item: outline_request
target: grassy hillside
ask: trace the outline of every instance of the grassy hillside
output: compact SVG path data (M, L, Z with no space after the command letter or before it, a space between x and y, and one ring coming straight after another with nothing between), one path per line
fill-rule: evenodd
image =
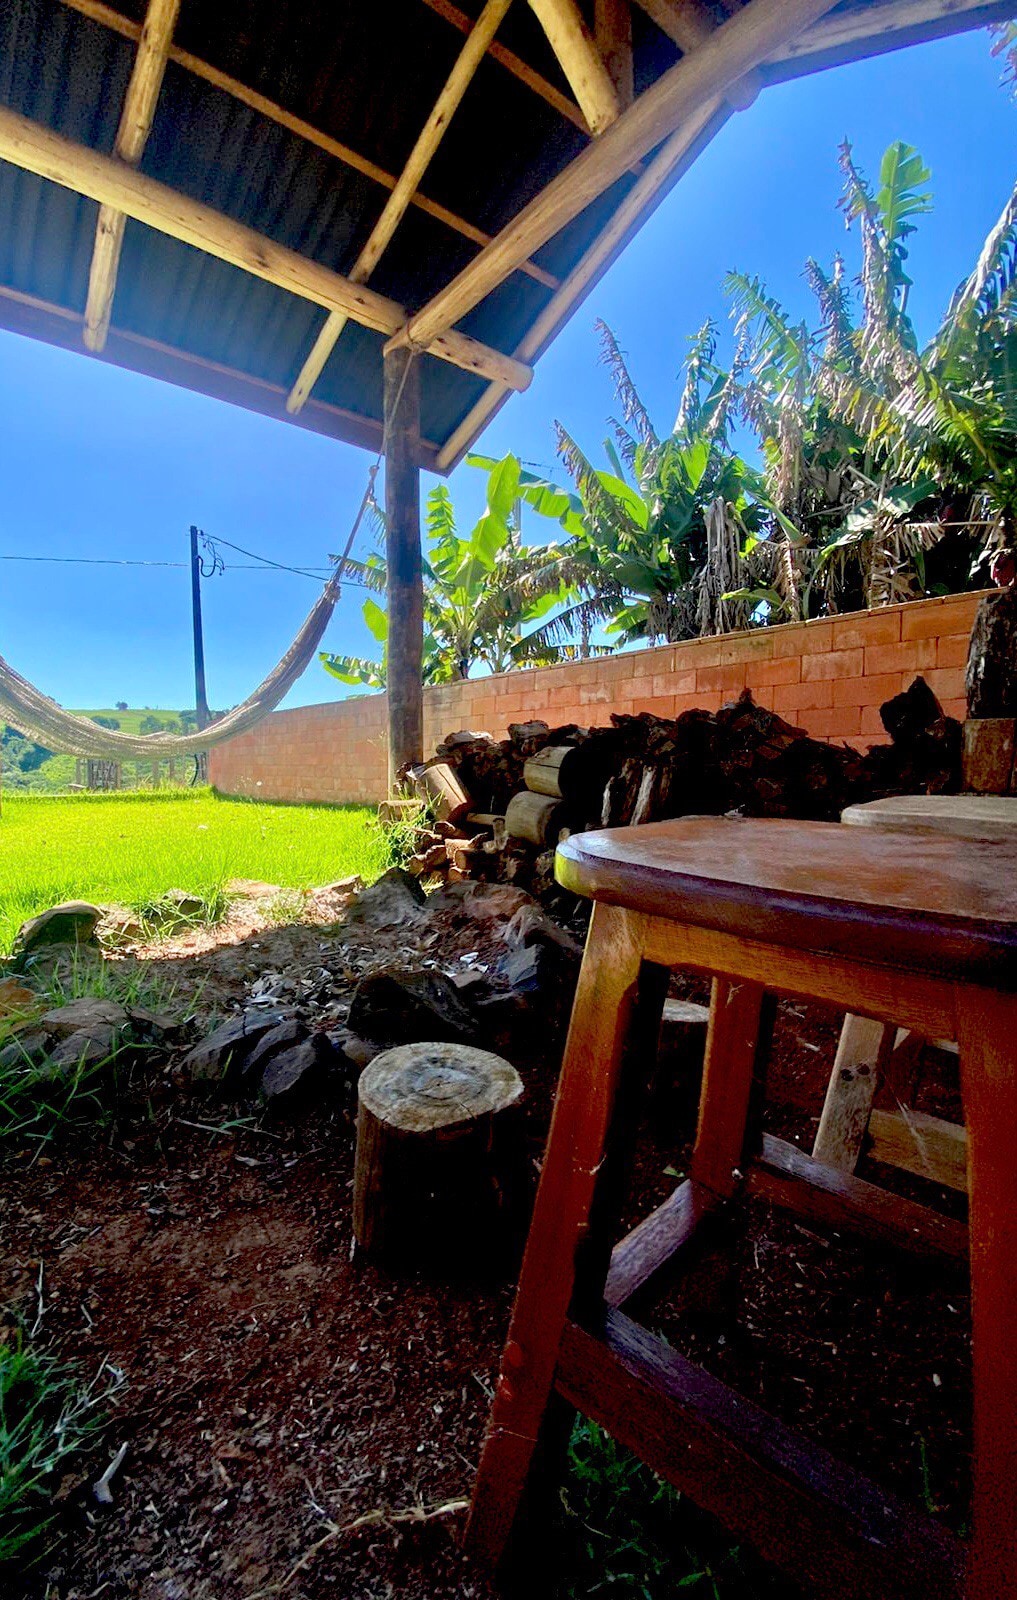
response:
M75 898L139 907L177 887L205 896L234 877L251 878L299 889L325 884L356 872L371 880L388 866L387 846L372 809L273 805L222 799L203 789L173 794L72 795L68 796L6 795L0 815L0 953L8 948L20 922L53 904Z
M66 755L43 753L39 748L10 729L0 734L0 774L6 792L57 793L73 785L75 774L75 757ZM80 710L75 714L116 724L120 731L134 735L157 731L151 724L157 721L166 732L174 733L185 732L185 724L193 726L194 712L145 707L124 709L106 708ZM135 779L134 762L129 762L124 780L132 785ZM143 762L139 776L140 781L147 781L148 772Z

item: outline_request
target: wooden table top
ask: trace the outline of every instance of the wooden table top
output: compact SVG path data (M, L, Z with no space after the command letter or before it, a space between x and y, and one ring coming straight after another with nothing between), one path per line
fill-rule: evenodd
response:
M572 892L679 922L800 949L836 953L893 967L926 970L1017 989L1017 841L986 842L925 831L891 832L878 828L773 819L689 817L667 822L573 835L557 850L557 880Z
M963 795L941 795L899 796L851 806L842 812L841 821L850 825L872 827L898 832L919 829L970 839L997 840L1017 839L1017 797L967 794Z

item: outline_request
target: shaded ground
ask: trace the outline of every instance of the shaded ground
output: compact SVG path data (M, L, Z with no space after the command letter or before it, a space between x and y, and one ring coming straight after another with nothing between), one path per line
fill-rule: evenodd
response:
M338 1094L302 1122L228 1128L238 1109L187 1095L164 1068L140 1078L128 1116L106 1143L0 1167L4 1302L38 1313L43 1332L92 1367L108 1355L129 1379L95 1470L125 1441L129 1450L105 1510L80 1486L67 1484L68 1542L26 1591L49 1600L260 1600L264 1596L485 1600L492 1592L456 1549L509 1310L511 1266L477 1283L395 1277L351 1258L352 1106ZM710 1260L651 1319L696 1359L890 1484L963 1521L966 1490L967 1287L847 1246L758 1209L735 1239L730 1273ZM256 928L232 948L198 954L182 943L163 948L151 968L184 992L201 980L201 1008L220 1014L258 982L341 1016L358 972L391 952L341 944L323 927ZM771 1081L773 1130L810 1144L836 1039L837 1019L817 1006L783 1008ZM692 1094L643 1131L633 1215L669 1193L686 1155ZM531 1175L538 1163L554 1084L554 1064L531 1053L520 1064L529 1089L523 1124ZM485 962L487 935L452 920L434 929L433 959ZM953 1091L941 1072L932 1088L943 1111Z

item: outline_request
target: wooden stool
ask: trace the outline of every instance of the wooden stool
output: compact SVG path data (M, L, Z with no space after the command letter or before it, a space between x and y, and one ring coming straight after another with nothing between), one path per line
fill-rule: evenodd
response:
M926 1039L912 1031L849 1013L845 1018L812 1154L817 1160L853 1173L868 1136L874 1158L962 1192L967 1189L966 1130L960 1125L910 1109L918 1074L918 1062ZM842 814L842 823L894 833L930 832L971 841L1017 846L1017 798L1002 795L899 796L849 807ZM876 1093L883 1081L888 1083L900 1110L873 1110ZM957 1053L955 1041L931 1039L937 1048Z
M595 902L536 1205L473 1501L468 1541L476 1552L497 1563L510 1539L525 1489L532 1505L567 1441L570 1408L578 1408L769 1558L804 1580L809 1593L865 1600L967 1595L969 1600L1000 1600L1017 1592L1017 1167L1013 1152L1017 1107L1017 850L929 836L893 835L826 824L697 818L572 837L558 852L558 880ZM760 1135L752 1107L774 989L958 1040L969 1147L974 1391L973 1529L964 1588L964 1545L936 1522L892 1497L687 1360L634 1322L621 1308L682 1253L713 1214L741 1190L805 1217L941 1260L965 1256L968 1232L962 1225L821 1164L781 1141ZM647 1054L626 1048L659 1020L668 969L679 965L715 974L699 1124L688 1180L613 1250L633 1129L634 1091Z

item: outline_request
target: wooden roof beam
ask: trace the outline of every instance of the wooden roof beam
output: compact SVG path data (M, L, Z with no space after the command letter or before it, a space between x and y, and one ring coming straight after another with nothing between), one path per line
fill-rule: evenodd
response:
M990 0L885 0L881 3L863 5L851 10L834 13L822 19L767 57L767 65L794 62L871 40L878 51L895 49L921 38L924 29L933 30L937 22L950 23L950 32L959 32L992 19L983 15L993 11L1014 11L1017 7L994 7Z
M748 6L717 28L701 46L684 56L530 202L472 262L410 320L395 342L426 348L476 306L524 260L541 247L617 181L626 172L718 96L725 97L737 82L828 10L830 0L752 0Z
M324 132L271 99L190 52L171 44L168 51L168 60L339 161L391 191L396 187L397 177L341 141ZM135 42L141 40L141 26L101 0L61 0L62 4L93 22ZM411 204L481 247L490 242L490 235L446 207L418 192L412 196ZM527 262L520 270L546 287L557 288L559 280L535 263ZM584 129L587 125L575 106L575 114Z
M693 146L710 136L724 121L725 103L718 98L705 103L698 115L691 118L661 147L604 228L530 328L514 352L519 360L535 361L614 260L627 241L631 231L650 213ZM492 384L438 451L436 465L442 473L451 469L511 391L501 384Z
M580 107L515 54L494 40L489 49L489 56L588 136L591 131ZM474 20L449 0L422 0L425 5L462 33L468 34L474 26Z
M146 176L116 159L77 143L6 108L0 107L0 159L105 205L329 311L339 311L364 326L390 335L407 325L407 311L396 302L350 280L197 201ZM478 376L507 383L515 390L526 389L532 378L532 368L467 336L453 333L430 342L429 353Z
M181 0L150 0L140 34L114 147L116 157L134 167L139 164L152 124ZM91 262L83 332L85 346L96 352L103 350L108 333L126 219L123 213L106 206L100 206Z
M685 53L693 51L706 42L716 29L717 23L701 0L635 0L664 33ZM762 84L761 74L753 70L731 89L726 97L734 109L747 109L757 97Z
M366 283L412 201L413 196L489 46L512 0L487 0L485 7L468 37L381 214L349 274L351 282ZM298 413L310 394L349 319L342 313L332 311L324 323L287 399L287 410L292 414Z
M622 108L617 92L596 42L586 25L575 0L529 0L593 134L597 136L616 121Z
M598 48L615 88L622 110L631 105L634 95L631 5L629 0L595 0L594 33Z

